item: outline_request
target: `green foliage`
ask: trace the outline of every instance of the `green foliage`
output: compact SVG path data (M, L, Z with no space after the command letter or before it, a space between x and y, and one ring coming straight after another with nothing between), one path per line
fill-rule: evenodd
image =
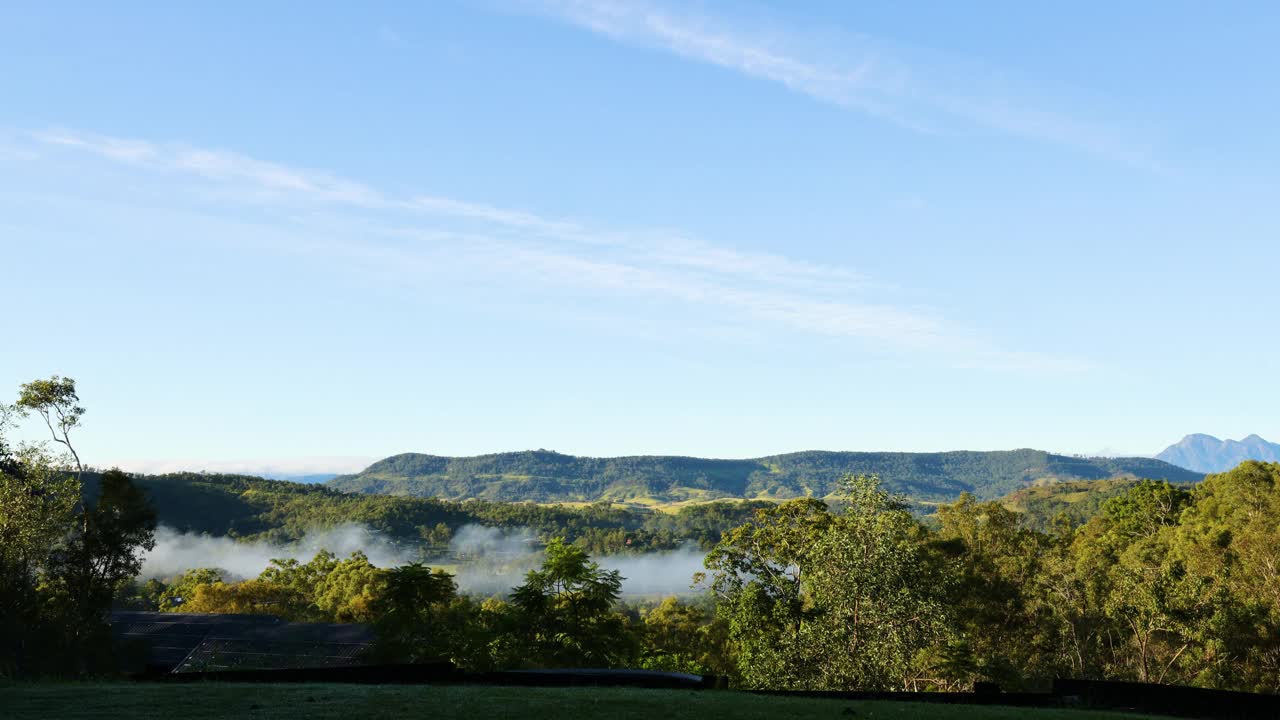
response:
M82 503L80 515L73 520L71 533L54 549L42 574L46 613L56 618L54 625L59 628L53 645L63 657L75 660L77 672L85 672L108 643L106 616L119 587L137 576L141 569L141 551L154 547L155 514L142 491L122 471L112 470L102 474L98 495L93 501Z
M362 552L356 552L346 559L338 559L334 554L322 550L306 563L291 559L274 559L254 581L228 582L224 572L214 568L203 568L186 571L162 586L156 600L157 609L175 612L187 612L274 615L290 621L309 622L374 622L379 616L373 605L385 594L388 577L395 572L375 567Z
M1016 491L1000 499L1002 504L1018 513L1021 524L1026 528L1045 533L1051 533L1061 529L1075 529L1099 513L1107 500L1127 492L1138 480L1130 478L1113 479L1052 482L1039 483Z
M149 578L144 581L139 578L134 578L119 585L112 602L112 608L120 610L149 611L158 611L161 607L161 597L167 589L167 585L162 581L156 578Z
M184 572L169 582L160 593L157 600L158 609L164 611L183 611L183 606L188 602L194 599L199 587L218 583L222 583L226 580L224 571L214 568L196 568Z
M807 500L760 512L752 522L729 533L708 558L723 616L728 619L737 672L747 686L966 689L978 681L995 681L1009 688L1035 688L1055 676L1094 677L1276 692L1280 674L1280 465L1245 463L1234 471L1209 478L1193 491L1155 480L1126 483L1077 528L1062 524L1051 534L1027 527L1020 516L998 503L982 503L967 495L937 509L935 530L916 525L879 489L866 483L854 487L846 514L838 516Z
M512 620L517 630L521 664L537 667L607 667L632 654L631 641L625 619L612 609L620 596L622 578L618 572L601 569L585 552L554 538L547 546L541 567L527 573L524 583L511 591Z
M102 474L97 496L86 506L66 548L56 555L53 565L62 569L60 579L80 593L109 591L121 582L136 577L142 568L141 551L153 549L157 518L143 491L134 484L128 475L117 469Z
M157 519L145 496L126 474L114 469L99 476L95 493L85 493L80 480L81 463L69 437L85 411L79 406L74 379L55 377L22 385L17 404L0 408L0 631L0 675L85 674L112 666L106 615L119 589L134 579L141 568L140 551L150 549ZM44 420L55 442L63 445L75 460L76 476L68 475L40 444L12 450L3 437L15 413L35 413Z
M355 552L346 560L337 561L325 577L313 585L314 606L322 613L336 622L372 622L377 617L373 604L384 592L388 571L373 566L362 552Z
M849 501L846 511L813 548L815 562L809 580L811 602L819 617L809 627L811 638L807 660L818 666L817 684L822 687L857 687L882 689L909 688L914 677L913 658L940 633L944 618L940 595L945 579L931 572L916 541L920 529L903 504L882 491L874 479L857 478L850 481L845 493Z
M995 681L1005 687L1026 687L1037 679L1053 678L1058 668L1044 648L1046 621L1038 616L1037 585L1046 569L1042 559L1051 552L1055 538L1024 527L1020 516L996 502L978 503L972 496L964 495L957 502L939 508L937 533L927 538L927 561L935 566L937 572L952 579L945 587L945 601L950 619L945 636L920 658L942 689L969 689L976 681Z
M1102 509L1102 515L1109 532L1131 541L1136 539L1153 537L1166 527L1177 524L1181 514L1189 505L1192 497L1190 491L1162 482L1145 480L1138 483L1125 493L1106 502Z
M922 530L900 501L881 489L877 478L849 477L843 482L846 510L840 515L830 514L824 505L805 499L758 512L754 522L727 535L707 559L722 612L727 617L741 681L748 687L828 690L849 688L882 689L907 687L912 679L915 658L940 634L944 616L940 593L943 581L924 560L917 539Z
M54 375L46 380L37 380L21 385L18 400L14 407L21 413L35 413L40 416L50 431L53 441L62 445L72 454L78 471L83 469L78 455L71 442L70 433L77 426L86 409L79 405L79 400L74 379Z
M637 661L638 667L643 669L700 674L727 675L735 671L728 650L728 623L714 617L715 607L705 602L688 602L669 596L656 605L638 613L641 649Z
M309 599L305 594L291 587L258 579L232 583L220 582L195 585L192 594L179 609L183 612L198 613L272 615L288 620L308 619L310 606Z
M47 595L39 585L74 518L81 490L75 478L55 470L33 449L12 455L5 445L0 461L0 677L33 673L41 664L40 657L47 646L47 636L57 630L56 619L41 611ZM0 426L0 446L4 430Z
M451 575L416 563L387 571L382 594L375 599L373 610L378 618L376 626L379 638L379 654L385 658L391 658L401 662L450 661L455 642L453 637L460 628L453 622L448 611L456 598L456 585Z
M1044 566L1019 588L1028 630L1005 644L1033 649L1032 666L1063 675L1178 683L1242 689L1276 690L1276 595L1267 596L1266 569L1280 562L1280 549L1273 519L1260 520L1259 508L1280 509L1274 487L1280 468L1248 462L1232 472L1210 477L1193 492L1161 482L1141 481L1106 502L1098 513L1073 533L1044 538L1045 550L1036 554ZM1237 531L1252 537L1237 544Z
M377 462L359 474L335 478L329 485L345 491L462 499L551 502L645 499L676 501L695 498L770 498L824 497L838 494L841 477L870 473L881 477L886 489L922 500L950 500L967 491L984 498L999 497L1040 479L1100 479L1120 476L1160 478L1181 482L1199 481L1202 475L1155 460L1140 458L1076 458L1038 451L917 453L851 452L801 452L749 460L715 460L681 457L585 458L540 450L459 458L412 454L397 455Z
M1189 639L1193 657L1182 662L1185 674L1199 684L1234 687L1280 693L1280 463L1246 462L1228 473L1209 476L1194 492L1193 502L1182 514L1178 527L1171 532L1170 555L1202 589L1198 601L1209 619L1203 624L1213 632Z
M331 552L321 551L310 561L304 564L292 559L275 559L259 577L262 581L290 589L306 600L306 606L290 619L322 622L371 622L377 618L372 604L384 593L389 571L372 566L365 554L357 551L345 560L339 560Z
M32 449L20 454L6 454L0 474L0 518L0 563L27 573L45 566L51 550L66 532L80 500L80 485L73 477L52 468L47 460Z

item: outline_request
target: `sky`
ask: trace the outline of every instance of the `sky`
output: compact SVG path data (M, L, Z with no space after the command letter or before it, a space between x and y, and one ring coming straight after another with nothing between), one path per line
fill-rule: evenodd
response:
M1032 448L1079 454L1152 454L1189 433L1280 438L1277 311L1280 306L1280 94L1274 93L1280 7L1273 3L666 2L442 0L428 3L6 3L0 6L0 338L0 390L55 373L75 378L87 413L74 438L90 464L138 469L257 469L345 472L399 451L454 455L541 448L586 455L674 454L739 458L806 449L927 451ZM17 436L38 440L40 427L26 422Z

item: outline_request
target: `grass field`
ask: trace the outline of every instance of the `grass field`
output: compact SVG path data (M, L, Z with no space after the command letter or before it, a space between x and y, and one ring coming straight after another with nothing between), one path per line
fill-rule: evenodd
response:
M675 691L610 688L534 688L429 686L67 683L0 684L0 716L8 720L76 720L92 718L117 718L169 720L204 720L239 718L266 720L301 718L356 720L427 718L434 720L489 718L520 720L697 720L720 718L771 720L778 718L846 720L850 718L972 720L984 719L1075 720L1148 717L1098 712L880 702L858 702L754 695L729 691Z

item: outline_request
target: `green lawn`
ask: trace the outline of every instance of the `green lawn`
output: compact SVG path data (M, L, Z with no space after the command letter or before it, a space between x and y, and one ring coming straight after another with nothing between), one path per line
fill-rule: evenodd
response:
M508 718L515 720L672 720L810 718L840 719L859 718L907 719L911 718L978 719L1084 720L1143 716L1064 710L1041 710L883 702L855 702L753 695L729 691L679 691L608 688L537 688L434 686L66 683L0 684L0 716L8 720L115 718L170 720L330 718L334 720Z

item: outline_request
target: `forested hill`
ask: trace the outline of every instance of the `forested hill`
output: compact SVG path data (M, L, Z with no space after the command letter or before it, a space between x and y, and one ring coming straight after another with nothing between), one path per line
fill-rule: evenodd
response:
M409 453L389 457L354 475L339 476L327 484L341 491L442 498L548 502L595 501L663 502L725 498L786 498L810 495L822 498L835 492L838 479L849 473L879 475L887 489L920 500L950 500L967 491L983 499L1002 496L1040 480L1092 480L1119 477L1136 477L1185 482L1200 481L1204 475L1157 460L1145 458L1078 458L1027 449L1013 451L917 453L808 451L744 460L725 460L667 456L604 458L579 457L541 450L456 458Z
M691 544L710 550L724 531L743 524L755 510L772 505L768 502L717 502L692 505L671 513L616 507L605 503L576 507L471 500L463 502L425 498L343 493L326 487L240 475L189 473L134 475L132 479L154 505L160 524L181 532L285 543L296 541L314 530L355 523L377 532L396 544L442 549L459 529L467 525L528 529L543 539L560 537L594 554L672 550ZM100 474L91 471L84 477L84 493L91 498L98 493Z

